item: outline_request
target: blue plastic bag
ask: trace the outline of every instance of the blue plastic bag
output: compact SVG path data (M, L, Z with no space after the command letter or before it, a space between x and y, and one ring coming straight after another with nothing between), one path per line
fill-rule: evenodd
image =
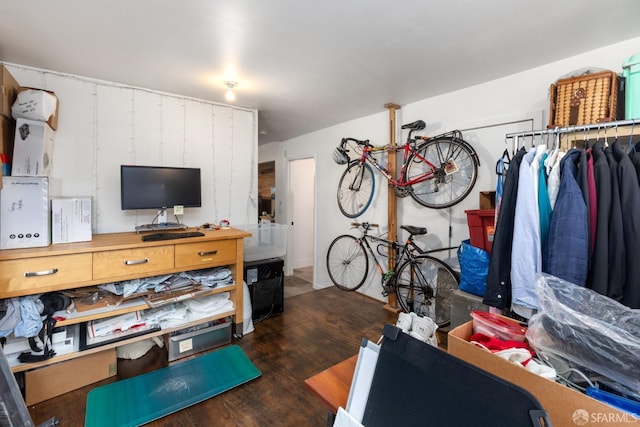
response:
M465 292L484 297L486 290L486 280L488 272L490 257L489 253L483 249L472 246L469 239L463 241L458 249L457 254L461 271L459 289Z

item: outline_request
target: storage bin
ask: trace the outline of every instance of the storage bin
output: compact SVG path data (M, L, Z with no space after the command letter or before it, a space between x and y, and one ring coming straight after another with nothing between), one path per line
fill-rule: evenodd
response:
M492 244L494 235L494 222L495 212L494 208L489 210L469 210L465 211L467 215L467 220L470 236L470 245L483 249L488 252L491 253Z
M502 340L524 342L527 328L515 321L509 320L500 315L480 310L472 310L471 314L474 333L480 333L490 337L494 337Z
M249 261L264 260L272 258L284 257L286 253L287 233L287 225L272 223L263 223L261 224L240 225L235 227L251 233L252 236L244 238L244 261Z
M623 76L625 79L625 117L627 120L640 118L640 54L636 54L628 58L622 65L623 71Z
M167 337L168 360L169 362L226 344L231 341L231 323L230 319L226 318L218 320L204 323L200 325L172 332Z

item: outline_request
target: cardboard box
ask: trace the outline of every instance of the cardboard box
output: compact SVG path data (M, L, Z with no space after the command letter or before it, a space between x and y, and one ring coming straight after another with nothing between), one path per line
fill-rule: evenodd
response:
M572 426L576 425L585 426L624 425L638 421L632 415L625 413L566 386L539 376L524 369L520 366L499 357L470 343L469 339L472 334L472 322L467 322L450 331L448 335L448 352L455 356L524 388L533 394L540 402L549 415L552 425L557 426Z
M52 236L51 240L53 244L60 243L66 243L88 241L92 240L92 201L90 197L82 197L74 198L70 197L68 198L55 198L51 199L51 223Z
M102 351L51 365L38 369L25 372L25 401L27 405L32 405L113 376L117 375L117 363L116 348Z
M0 116L5 116L11 119L11 108L17 96L17 93L20 87L14 77L9 72L5 66L0 64Z
M488 210L495 209L495 205L496 191L481 191L479 194L479 210Z
M48 178L42 177L2 177L4 187L0 191L0 249L6 249L48 246L50 242L50 232L48 191L49 185Z
M52 95L55 99L56 105L55 110L52 115L48 118L47 123L51 129L55 130L57 129L58 119L59 104L59 100L54 92L42 89L29 87L19 87L17 91L16 96L21 92L28 90L32 90L43 91L48 93Z
M49 176L51 169L52 152L55 133L46 123L37 121L22 119L17 119L15 133L11 175L14 176Z

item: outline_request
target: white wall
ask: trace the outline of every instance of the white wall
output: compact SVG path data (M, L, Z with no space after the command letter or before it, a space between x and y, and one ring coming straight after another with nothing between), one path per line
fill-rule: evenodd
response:
M410 198L398 199L398 225L407 224L427 227L430 233L419 240L425 248L434 248L459 244L461 240L468 238L465 209L477 209L478 199L476 192L495 188L495 163L506 147L504 135L510 132L543 128L547 125L549 103L548 92L550 84L567 73L587 67L597 67L621 72L621 65L626 58L640 51L640 38L636 38L483 84L402 106L397 115L398 125L420 119L427 121L427 129L422 133L432 135L455 129L463 129L464 138L470 142L478 152L482 163L478 181L472 194L459 205L447 210L432 210L419 206ZM259 161L276 160L276 188L286 188L286 158L316 157L315 287L320 288L332 285L326 271L325 260L327 248L335 237L348 231L351 220L340 213L336 199L337 182L344 168L332 162L332 152L343 137L367 138L377 145L388 143L388 112L382 105L379 113L344 123L286 141L259 146ZM378 174L373 204L358 220L387 224L387 191ZM371 280L361 289L365 294L382 300L378 275L372 275ZM280 198L277 202L277 218L287 212L285 191L279 190ZM454 234L449 238L449 224ZM468 72L474 72L471 63ZM430 84L426 75L424 84ZM398 137L397 142L401 143L404 138Z
M92 196L94 201L93 214L93 229L95 233L132 231L136 225L151 223L156 211L121 211L120 206L120 188L119 165L126 164L197 167L202 168L202 208L185 208L183 222L190 226L227 219L234 225L256 223L257 206L257 111L233 107L201 100L77 76L26 67L14 64L5 64L20 85L54 91L59 99L59 118L53 150L50 196Z

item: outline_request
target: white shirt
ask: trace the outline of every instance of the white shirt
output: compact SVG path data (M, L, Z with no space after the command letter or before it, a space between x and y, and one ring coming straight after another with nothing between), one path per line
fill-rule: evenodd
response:
M524 157L519 172L518 189L517 194L514 223L513 242L511 258L512 303L514 311L518 312L517 305L532 309L537 309L539 304L535 289L535 274L541 271L542 263L539 220L537 203L534 191L534 183L538 178L532 176L531 165L537 153L537 148L533 147ZM528 309L526 314L531 314Z

